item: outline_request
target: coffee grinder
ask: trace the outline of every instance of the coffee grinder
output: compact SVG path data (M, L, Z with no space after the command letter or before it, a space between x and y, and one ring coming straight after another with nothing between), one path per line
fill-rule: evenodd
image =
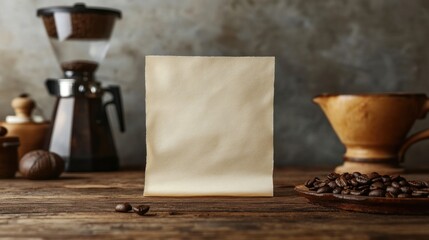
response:
M106 107L112 104L115 105L121 132L125 130L120 90L119 86L113 86L103 87L95 78L95 72L100 62L105 56L109 46L109 41L115 21L121 18L121 12L115 9L94 7L86 7L83 3L78 3L73 6L60 6L37 9L37 16L42 18L47 33L55 54L65 76L59 79L46 79L46 86L49 93L57 98L52 120L48 142L46 148L60 155L66 160L66 171L110 171L119 169L119 162L106 111ZM104 103L102 98L106 93L110 94L112 100Z

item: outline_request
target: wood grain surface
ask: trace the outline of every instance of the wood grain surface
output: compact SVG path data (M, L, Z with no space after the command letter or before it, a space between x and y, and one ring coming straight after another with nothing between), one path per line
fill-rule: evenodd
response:
M378 215L349 212L325 208L309 204L305 198L299 196L293 190L295 185L301 184L310 177L326 175L327 171L296 170L277 170L274 177L275 189L275 198L226 198L222 197L208 198L143 198L144 176L143 171L138 172L86 173L64 174L60 180L42 181L32 181L19 178L8 180L0 180L0 239L176 239L361 239L429 239L429 216ZM151 206L148 216L141 216L131 213L114 213L115 204L128 201L132 204L147 204ZM429 179L429 174L405 175L410 179Z

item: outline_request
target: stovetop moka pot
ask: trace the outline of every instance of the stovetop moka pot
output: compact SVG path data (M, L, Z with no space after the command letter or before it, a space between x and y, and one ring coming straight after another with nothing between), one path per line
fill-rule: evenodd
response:
M80 3L73 6L60 6L38 9L37 15L42 18L44 25L54 51L64 73L64 77L59 79L46 79L46 85L49 93L57 98L50 131L50 136L47 146L49 150L58 154L66 160L66 171L110 171L119 169L119 162L107 114L106 107L112 104L115 105L121 132L125 130L121 95L119 86L113 86L103 87L95 78L95 72L100 62L105 56L108 49L110 37L116 20L121 18L121 12L115 9L94 7L87 7ZM103 102L103 96L107 93L111 95L112 101Z

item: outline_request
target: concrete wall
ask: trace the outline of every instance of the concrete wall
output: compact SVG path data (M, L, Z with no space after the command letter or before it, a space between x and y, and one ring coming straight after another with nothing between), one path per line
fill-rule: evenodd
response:
M87 5L107 6L123 10L123 19L117 24L108 56L99 69L98 77L104 84L121 84L126 112L127 132L119 135L112 110L113 123L118 147L123 165L144 164L144 56L150 54L187 55L235 55L276 56L275 143L276 165L334 165L341 162L342 147L319 108L311 102L313 96L323 92L363 92L408 91L429 92L429 43L429 1L420 0L277 0L150 0L140 1L88 0ZM0 118L12 112L9 106L10 99L22 92L30 92L49 117L55 100L47 95L43 82L46 77L58 77L62 75L57 64L40 20L35 17L36 9L40 7L75 3L67 0L16 0L0 1ZM429 144L422 143L413 147L408 156L408 165L429 165ZM420 121L414 130L427 126L429 121Z

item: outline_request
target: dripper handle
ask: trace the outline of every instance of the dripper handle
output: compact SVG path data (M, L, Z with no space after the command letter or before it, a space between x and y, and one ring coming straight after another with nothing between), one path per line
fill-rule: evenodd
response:
M123 107L121 94L119 86L115 86L111 85L106 88L104 88L104 91L109 92L112 96L113 97L111 101L109 101L104 104L104 108L111 104L114 104L116 109L116 113L117 113L120 130L121 132L125 132L125 124L123 112Z
M400 149L399 152L398 158L399 162L404 162L404 157L408 149L414 144L420 141L427 139L429 139L429 129L425 129L425 130L420 131L410 136L405 140ZM429 110L429 98L427 98L425 103L420 117L424 118Z

